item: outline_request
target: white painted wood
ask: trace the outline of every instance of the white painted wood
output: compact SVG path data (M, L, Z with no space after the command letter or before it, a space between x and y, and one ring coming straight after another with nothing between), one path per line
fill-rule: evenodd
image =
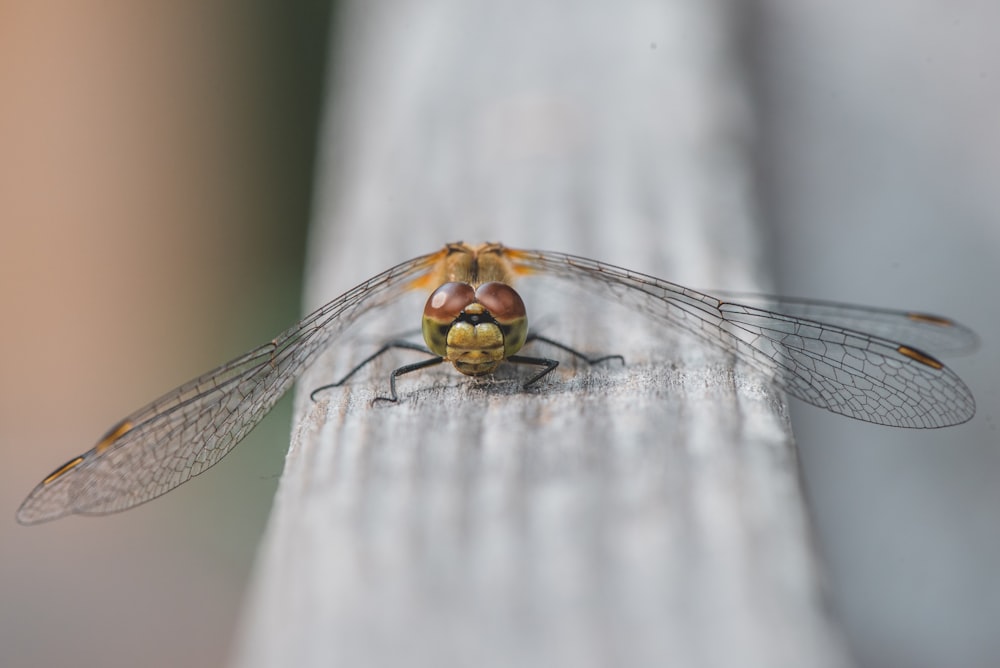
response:
M371 406L370 399L386 391L388 370L420 357L401 353L362 370L348 385L309 402L309 390L337 378L386 338L418 328L422 294L364 321L299 383L291 451L260 558L235 661L239 666L841 666L850 664L824 604L783 398L763 379L703 345L662 331L636 314L530 277L519 284L537 330L582 350L624 354L627 364L586 368L550 349L533 351L565 362L533 391L522 391L523 369L506 370L495 381L477 382L443 367L401 379L399 404ZM353 2L342 17L321 151L307 306L314 307L392 264L460 239L575 252L686 283L760 289L767 280L754 208L749 156L751 111L736 50L739 12L725 2L403 1Z

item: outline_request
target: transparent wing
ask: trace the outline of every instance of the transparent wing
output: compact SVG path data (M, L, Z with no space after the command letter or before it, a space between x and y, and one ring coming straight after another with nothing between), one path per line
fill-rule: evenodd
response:
M64 464L36 486L20 507L16 518L23 524L35 524L73 513L102 514L123 510L161 495L217 463L258 423L332 339L361 314L398 298L435 264L440 252L410 260L369 279L311 314L267 344L261 346L181 386L126 417L103 437L94 448Z
M509 257L520 274L540 272L582 285L657 320L664 321L730 353L770 377L793 396L836 413L877 424L917 428L942 427L968 421L976 411L971 392L953 372L916 347L819 320L783 314L723 300L657 278L580 257L550 252L509 250ZM781 304L797 303L800 313L852 316L840 320L855 321L857 314L867 310L866 321L877 320L878 309L859 309L855 307L839 311L832 303L810 304L805 300L785 300ZM889 322L897 319L898 312L881 312Z
M944 355L970 353L979 346L978 337L971 329L950 319L926 313L878 308L827 301L738 292L708 290L707 294L726 301L736 302L764 310L808 320L812 320L866 333L889 340L902 341L918 349L927 350Z

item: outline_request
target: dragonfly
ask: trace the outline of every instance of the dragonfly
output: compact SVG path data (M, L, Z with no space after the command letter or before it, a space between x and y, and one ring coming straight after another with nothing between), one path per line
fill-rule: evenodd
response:
M975 398L961 379L928 351L965 352L977 346L972 330L947 318L931 314L784 297L700 292L642 273L565 253L508 248L498 243L469 244L457 242L392 267L354 287L308 315L274 339L174 389L119 421L90 449L55 469L33 489L18 510L17 521L30 526L72 514L99 515L122 511L162 495L216 464L246 436L312 363L364 314L385 306L414 291L429 292L421 324L429 359L394 370L389 401L397 401L396 376L445 361L470 377L490 374L505 362L542 367L524 385L532 385L559 364L551 359L520 356L521 347L531 339L524 302L511 284L534 275L558 279L610 299L647 318L692 335L761 373L789 394L812 405L865 422L898 427L935 428L964 423L975 414ZM391 343L350 371L343 382Z

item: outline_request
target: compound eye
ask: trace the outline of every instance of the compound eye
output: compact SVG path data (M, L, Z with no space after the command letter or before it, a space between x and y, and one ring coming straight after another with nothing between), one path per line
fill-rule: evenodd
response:
M517 353L525 343L528 331L528 326L525 306L521 298L515 290L508 285L497 282L492 282L481 285L475 294L477 300L490 314L500 328L504 338L504 356L509 357Z
M424 317L443 324L449 324L457 318L465 308L474 302L476 298L475 290L467 283L450 282L442 285L432 293L425 304Z
M504 324L513 322L525 318L526 314L525 306L521 298L515 290L508 285L498 282L491 282L481 285L475 292L475 299L482 304L498 323Z

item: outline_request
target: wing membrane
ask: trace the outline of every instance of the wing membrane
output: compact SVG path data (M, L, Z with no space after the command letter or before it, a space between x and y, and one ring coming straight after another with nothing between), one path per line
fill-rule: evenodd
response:
M412 281L432 268L437 253L410 260L376 276L326 304L271 341L179 387L129 415L92 449L55 471L34 489L18 510L17 519L26 525L41 522L73 513L102 514L123 510L159 496L217 463L262 419L307 367L341 331L363 313L396 299L408 290Z
M907 427L939 427L967 421L976 408L970 391L955 374L921 349L966 350L976 346L975 334L960 325L935 316L823 302L743 294L751 303L710 295L612 265L560 253L501 249L518 274L539 272L585 286L652 318L691 333L764 373L795 397L837 413L879 424ZM171 391L125 418L90 450L58 468L33 490L18 511L17 519L24 524L38 523L73 513L102 514L123 510L159 496L215 464L227 454L263 417L324 349L361 314L395 300L413 287L424 287L440 277L434 270L449 248L402 263L364 282L309 315L275 339Z
M956 375L917 347L825 322L788 315L722 300L651 276L580 257L551 252L511 251L512 260L525 273L540 272L584 285L654 319L668 323L730 353L765 374L793 396L836 413L878 424L916 428L942 427L968 421L976 411L971 392ZM897 320L899 312L854 308L839 312L847 321L863 312L868 320ZM838 315L835 305L825 302L815 312L806 300L786 300L781 304L796 303L801 313Z
M926 313L869 307L835 302L727 291L706 291L707 294L728 302L735 302L763 310L807 320L812 320L870 334L888 340L903 341L917 348L944 355L970 353L979 346L978 337L971 329L950 319Z

